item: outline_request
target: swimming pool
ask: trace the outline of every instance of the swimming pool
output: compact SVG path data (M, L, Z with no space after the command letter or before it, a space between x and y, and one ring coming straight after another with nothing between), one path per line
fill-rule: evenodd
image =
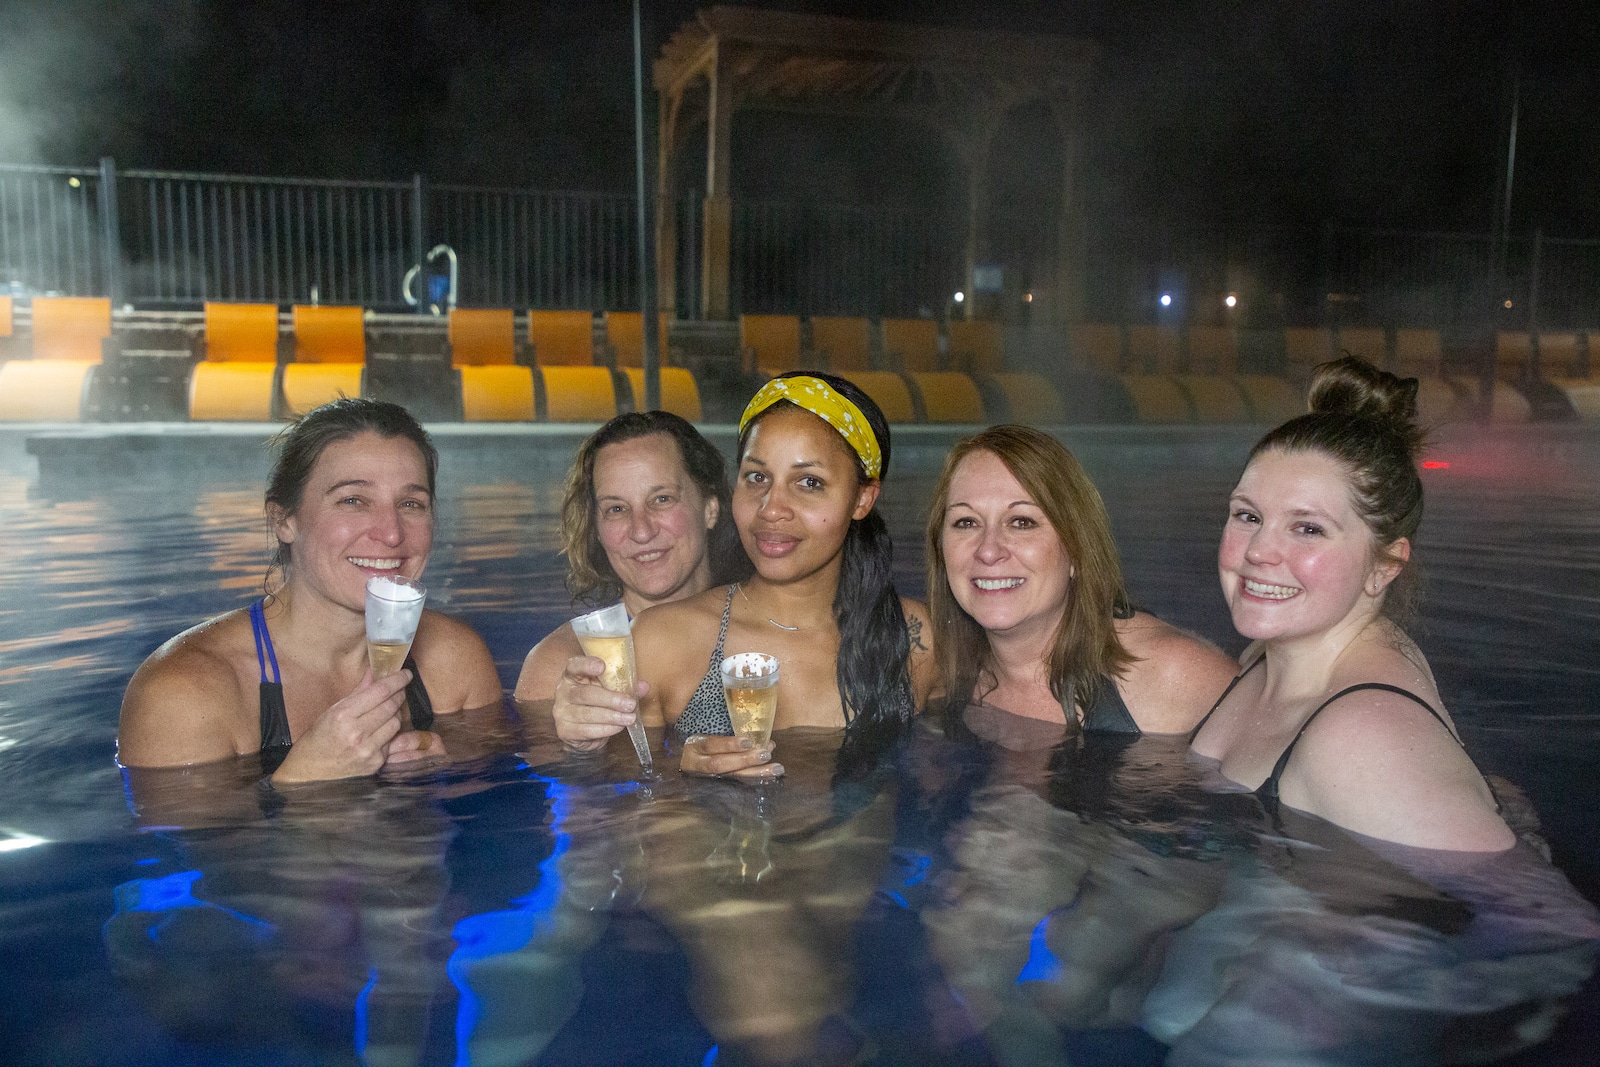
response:
M624 742L599 759L566 758L539 736L513 739L454 769L328 787L262 807L241 766L123 778L111 761L120 693L135 665L167 636L257 593L268 553L258 483L237 476L42 479L16 433L0 435L0 737L0 1060L21 1064L619 1063L783 1062L1160 1063L1204 1063L1250 1048L1261 1062L1431 1062L1443 1049L1464 1062L1591 1063L1600 1009L1584 902L1532 864L1433 873L1454 895L1423 887L1314 826L1267 827L1203 788L1178 749L1152 738L1128 748L960 745L920 730L892 766L843 768L830 732L780 735L788 779L767 789L667 777L641 784ZM1438 442L1419 551L1428 576L1421 642L1479 765L1522 784L1540 810L1558 867L1589 900L1600 899L1600 538L1600 433L1577 427L1531 427ZM447 452L430 586L435 602L481 630L508 684L528 645L568 614L554 539L560 475L536 465L482 467ZM1148 431L1100 431L1075 442L1106 497L1138 602L1237 651L1214 575L1222 505L1241 456L1153 449ZM921 523L933 473L924 467L892 477L885 499L903 592L921 594Z

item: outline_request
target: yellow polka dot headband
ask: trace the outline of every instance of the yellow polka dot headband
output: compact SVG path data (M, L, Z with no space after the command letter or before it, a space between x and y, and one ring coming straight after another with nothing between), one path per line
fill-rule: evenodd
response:
M878 479L883 465L880 447L870 423L856 405L822 380L813 376L799 375L771 380L758 391L744 410L738 427L741 435L754 419L778 401L787 400L822 419L839 432L859 457L868 478Z

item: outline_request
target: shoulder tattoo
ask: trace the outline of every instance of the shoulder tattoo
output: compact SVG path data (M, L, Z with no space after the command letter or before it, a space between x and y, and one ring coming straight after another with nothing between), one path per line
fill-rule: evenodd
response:
M912 616L907 621L907 629L909 642L912 649L919 650L924 652L929 651L928 646L923 641L921 637L923 626L922 620L916 616Z

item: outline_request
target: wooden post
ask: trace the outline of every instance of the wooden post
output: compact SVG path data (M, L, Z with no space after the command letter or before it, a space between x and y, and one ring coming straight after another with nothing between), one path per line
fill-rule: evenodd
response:
M678 235L677 231L675 170L677 119L683 96L680 90L668 97L664 94L658 95L658 160L655 221L658 294L660 308L676 317L677 300L676 277Z
M730 314L731 203L729 186L731 162L730 143L733 100L732 71L719 42L717 54L710 67L708 101L707 193L703 204L702 319L727 319Z
M1056 327L1064 331L1070 323L1081 319L1083 311L1083 256L1082 237L1075 192L1075 171L1077 142L1076 119L1077 108L1071 99L1063 97L1050 101L1060 138L1062 166L1057 234L1055 298L1050 317ZM1081 87L1074 86L1073 93L1081 92Z
M966 153L968 169L968 221L966 243L965 300L961 308L962 317L970 320L977 317L976 270L981 257L987 252L988 168L990 137L985 129Z

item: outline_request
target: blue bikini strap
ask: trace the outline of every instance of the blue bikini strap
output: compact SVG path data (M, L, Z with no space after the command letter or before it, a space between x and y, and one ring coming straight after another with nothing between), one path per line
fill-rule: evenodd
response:
M264 615L263 602L258 600L250 606L249 611L255 642L262 683L268 683L267 666L270 661L272 673L271 683L281 684L281 675Z

